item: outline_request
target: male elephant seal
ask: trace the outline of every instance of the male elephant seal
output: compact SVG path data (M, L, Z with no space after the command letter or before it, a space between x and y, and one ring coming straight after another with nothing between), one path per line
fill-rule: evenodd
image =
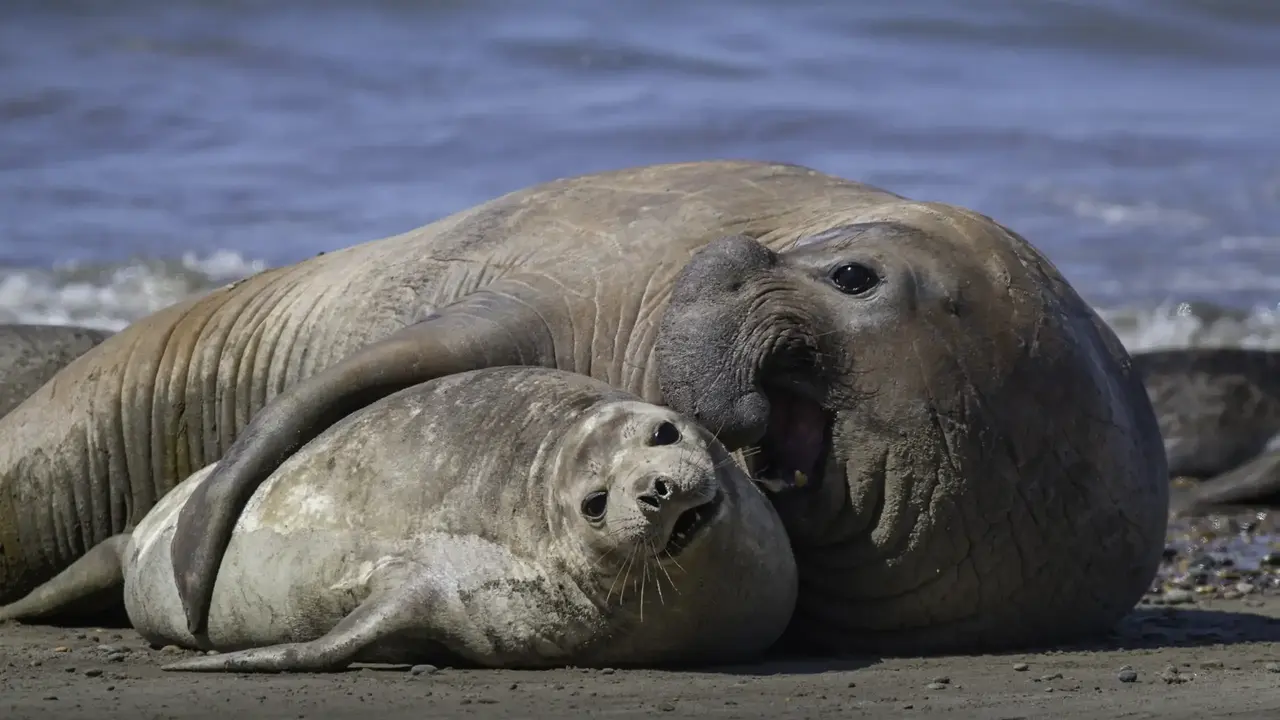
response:
M1170 475L1193 478L1201 482L1188 490L1175 492L1171 506L1178 515L1191 515L1248 506L1280 506L1280 352L1260 349L1230 348L1177 348L1133 353L1135 367L1141 372L1158 419L1167 454Z
M19 404L73 360L97 345L111 335L111 331L73 326L25 324L0 324L0 418Z
M678 414L584 376L546 369L498 368L464 373L406 389L344 418L292 456L258 489L237 522L213 596L207 638L191 637L173 579L169 550L180 508L210 473L201 470L164 497L131 534L109 539L21 602L0 610L0 618L46 613L90 588L123 582L130 621L148 641L231 652L175 663L171 669L252 672L335 670L354 662L444 662L496 667L635 665L743 661L763 652L783 633L795 605L797 577L786 533L772 506L712 435Z
M736 449L797 446L826 458L830 470L804 503L787 502L808 560L809 616L831 613L832 643L907 651L1037 643L1106 627L1140 598L1163 550L1168 488L1163 452L1148 402L1116 340L1034 248L990 219L957 207L918 201L795 165L718 161L642 167L556 181L506 195L407 234L349 248L261 274L138 321L83 357L0 423L0 591L19 596L122 527L191 470L223 458L183 506L173 544L175 570L191 629L202 630L219 565L241 507L292 451L350 412L409 385L452 373L494 365L539 365L590 375L654 402L701 414L725 391L746 413L710 415L705 425ZM797 389L805 378L837 422L811 436L785 415L789 404L752 400L744 387ZM701 247L695 272L684 276L676 322L659 329L678 275ZM884 273L879 288L861 296L864 265ZM727 262L723 287L714 285L717 257ZM663 333L670 335L660 364L654 347ZM783 352L820 341L815 353ZM734 332L751 341L736 352Z

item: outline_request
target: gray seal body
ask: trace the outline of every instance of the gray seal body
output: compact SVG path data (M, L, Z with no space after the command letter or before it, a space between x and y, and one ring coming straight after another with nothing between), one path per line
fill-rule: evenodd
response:
M0 324L0 418L16 407L67 365L100 343L113 333L106 330L74 326L26 324Z
M401 391L343 419L291 456L256 492L237 522L214 593L207 636L191 636L174 583L169 551L179 510L210 472L202 469L165 496L130 535L116 536L25 599L0 611L0 618L23 618L54 610L107 578L123 579L125 603L132 623L151 642L221 650L222 654L176 663L174 669L244 671L333 670L352 662L428 662L507 667L655 665L748 660L780 637L794 609L797 579L785 531L772 506L714 437L686 418L586 377L544 369L500 368L460 374Z
M1142 376L1158 419L1167 452L1170 476L1195 480L1197 484L1175 490L1170 506L1178 515L1195 515L1235 508L1280 506L1280 352L1262 349L1234 348L1172 348L1134 353L1134 361Z

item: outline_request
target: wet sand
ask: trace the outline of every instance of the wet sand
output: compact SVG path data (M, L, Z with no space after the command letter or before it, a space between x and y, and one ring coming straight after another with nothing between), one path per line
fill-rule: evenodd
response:
M640 717L807 718L830 716L1001 718L1280 718L1280 570L1269 519L1245 515L1174 526L1166 561L1151 595L1106 640L1050 652L899 659L773 660L753 665L691 672L583 670L524 672L365 666L340 673L263 676L168 673L158 667L187 652L149 647L137 634L125 629L65 629L12 624L0 626L0 718L285 718Z

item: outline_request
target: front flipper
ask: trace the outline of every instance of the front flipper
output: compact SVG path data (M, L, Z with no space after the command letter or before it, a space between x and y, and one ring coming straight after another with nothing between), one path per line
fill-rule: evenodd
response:
M1235 469L1200 482L1191 489L1175 492L1171 500L1171 508L1177 516L1192 516L1244 508L1280 508L1280 442L1272 441L1267 451Z
M217 572L241 511L259 486L293 452L348 415L399 390L440 377L481 368L514 365L556 367L556 357L552 331L545 314L539 311L529 286L494 284L424 320L362 349L288 389L266 404L229 448L206 481L193 492L179 514L171 550L176 585L192 635L203 634Z
M403 631L424 626L433 607L440 605L440 596L424 578L423 582L396 586L388 584L368 598L326 634L312 641L268 646L220 654L201 656L162 666L163 671L277 673L284 672L329 672L344 670L364 652L383 639L390 638Z
M128 532L110 537L90 550L61 572L20 599L8 605L0 606L0 621L40 619L84 612L99 614L105 610L105 606L123 606L123 591L124 579L122 557L127 548L130 536Z

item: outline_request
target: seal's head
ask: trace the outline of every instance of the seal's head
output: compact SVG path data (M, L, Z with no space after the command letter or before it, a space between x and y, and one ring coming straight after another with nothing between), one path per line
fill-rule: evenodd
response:
M750 447L753 470L784 490L773 496L795 547L802 589L794 628L796 635L819 645L909 653L1040 644L1106 630L1138 601L1153 576L1163 545L1167 498L1163 448L1149 402L1118 340L1045 258L1020 237L984 216L952 206L903 200L861 209L813 214L802 224L716 240L695 254L676 281L656 346L665 403L693 417L735 449Z
M563 446L575 471L560 474L570 489L555 496L564 525L598 556L592 560L614 570L643 557L674 564L702 543L727 516L726 507L742 489L734 484L749 482L721 444L698 425L671 410L638 401L624 400L603 404L581 418L571 432L575 437Z
M580 414L561 436L551 466L546 498L551 532L567 572L616 625L610 633L610 657L624 656L629 664L662 656L679 636L686 660L717 661L738 660L770 646L782 635L794 611L797 594L797 570L786 531L775 509L726 448L700 425L670 409L614 395Z

